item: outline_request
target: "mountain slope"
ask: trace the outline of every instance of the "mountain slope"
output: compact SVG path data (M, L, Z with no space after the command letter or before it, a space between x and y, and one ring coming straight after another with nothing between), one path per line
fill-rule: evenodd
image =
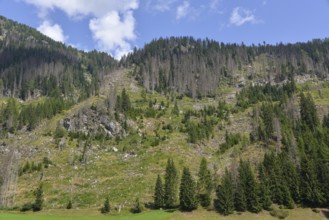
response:
M267 45L268 44L246 46L243 44L226 44L207 39L203 40L197 40L191 37L173 37L169 38L155 40L148 44L143 48L136 50L122 61L126 66L135 65L135 78L148 90L161 92L172 91L194 97L214 96L219 85L234 85L243 84L249 79L255 83L274 82L278 83L287 79L292 76L303 75L311 75L323 79L328 76L329 68L329 43L328 39L322 40L314 40L306 43Z
M2 75L5 89L27 100L19 102L6 96L1 99L2 139L0 145L0 207L10 208L33 202L35 190L42 182L46 209L64 208L71 200L74 208L98 209L108 195L112 207L128 210L133 206L136 198L149 205L153 200L154 187L157 174L163 176L168 158L172 158L178 169L179 177L183 167L189 167L193 176L197 179L200 161L206 157L213 185L211 200L216 198L215 189L220 189L221 179L226 169L233 174L234 185L238 185L241 163L254 182L253 189L257 190L256 184L262 181L258 165L264 165L268 176L273 202L284 206L287 198L294 203L310 206L326 205L329 201L326 182L329 157L329 125L328 121L329 91L328 82L320 80L327 77L328 71L327 60L328 40L323 40L300 44L250 47L235 45L221 45L210 40L198 41L188 38L173 38L156 41L122 59L120 66L108 56L97 52L84 53L47 40L56 46L45 47L38 45L45 37L24 26L9 23L7 34L19 28L18 37L22 31L22 39L27 39L25 33L33 32L35 45L26 42L16 48L2 45L3 59L7 59L3 64ZM24 91L17 80L29 71L16 72L16 82L7 75L12 63L24 69L32 61L38 64L30 66L34 73L29 76L34 83L38 82L38 70L56 61L46 74L40 70L45 82L38 83L44 97L36 99L18 95ZM306 189L317 190L318 202L301 191L300 201L293 185L297 182ZM67 76L73 81L76 77L87 79L87 84L79 83L71 90L66 90ZM48 84L52 75L58 81L51 88L58 92L56 97L51 97L49 88L42 91L42 86ZM29 121L42 108L41 115L52 109L53 113L40 118L36 124ZM286 173L290 171L302 179L312 175L312 181L294 181ZM90 86L97 75L100 84L97 89ZM80 98L69 105L65 101L71 96ZM7 125L16 121L16 129L6 129ZM29 56L18 55L18 51L28 51ZM68 72L58 70L62 64ZM283 191L286 197L276 196ZM49 52L53 57L41 56ZM309 182L317 187L307 187ZM302 59L303 50L308 52ZM9 81L15 85L11 89ZM300 169L307 166L310 170Z
M18 97L24 100L42 95L50 96L59 88L59 92L74 100L83 99L97 93L100 82L103 76L112 71L116 66L116 61L107 54L94 51L89 53L83 52L54 41L31 28L0 16L0 86L1 94L9 96Z

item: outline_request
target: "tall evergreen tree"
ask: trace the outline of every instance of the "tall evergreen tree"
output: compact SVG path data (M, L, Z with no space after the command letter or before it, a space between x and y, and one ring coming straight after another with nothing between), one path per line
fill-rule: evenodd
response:
M233 181L231 173L229 173L227 169L226 169L220 185L218 185L216 192L217 196L216 209L217 207L218 211L224 215L228 215L234 212L234 202L233 185Z
M288 186L285 184L283 184L282 187L283 196L283 200L282 202L285 207L289 209L293 209L294 207L294 202L291 196Z
M234 193L234 206L236 211L243 212L247 210L247 205L246 194L244 190L245 188L243 184L239 178L236 181Z
M16 129L18 124L18 120L19 114L17 101L13 98L10 98L7 103L2 114L2 119L4 123L5 128L9 131L11 132L15 132Z
M329 207L329 163L329 146L322 143L319 149L317 163L317 169L318 177L320 185L321 190L323 195L324 195L325 202L324 206L328 206Z
M181 180L180 191L180 208L185 211L190 211L196 209L198 205L198 203L196 191L196 186L195 182L192 177L188 168L184 167L182 176Z
M200 204L204 207L208 207L210 205L211 199L211 193L213 188L213 184L210 170L208 168L207 160L204 158L202 158L198 174L199 179L198 184L198 192Z
M262 208L266 210L270 210L272 203L271 199L269 182L268 177L265 171L265 168L263 164L260 164L259 167L259 171L260 189L259 193L260 202L262 206Z
M311 131L315 131L315 129L319 123L319 120L317 116L317 112L316 109L312 96L309 94L308 93L306 97L302 92L300 95L300 111L302 123L308 127Z
M291 160L285 151L284 151L279 155L280 157L280 161L283 177L283 181L282 185L283 185L288 189L282 189L285 191L290 191L287 193L282 193L285 195L286 199L286 206L291 208L292 207L291 202L292 198L296 203L300 203L300 186L299 181L295 181L300 179L297 171L296 168ZM286 198L289 194L291 198Z
M271 200L275 203L279 204L283 204L282 180L282 172L280 164L280 162L273 152L270 154L265 154L263 162L266 172L268 175L269 184L270 188L271 196Z
M43 186L44 185L40 184L35 193L36 198L34 203L33 206L33 211L41 211L43 207L44 200L43 195Z
M240 163L239 170L239 174L240 180L243 184L245 194L247 203L247 207L248 211L257 213L257 212L261 211L261 206L259 202L258 184L253 173L249 162L245 162L241 160Z
M164 192L162 180L159 174L157 177L155 188L154 199L154 204L155 208L160 208L164 206Z
M302 201L304 205L313 206L318 206L322 204L324 200L324 198L321 192L319 183L317 177L316 172L315 165L313 160L304 155L301 160L301 183Z
M168 208L172 208L177 206L178 200L178 173L176 168L172 159L168 159L165 176L164 198L164 202L166 207Z

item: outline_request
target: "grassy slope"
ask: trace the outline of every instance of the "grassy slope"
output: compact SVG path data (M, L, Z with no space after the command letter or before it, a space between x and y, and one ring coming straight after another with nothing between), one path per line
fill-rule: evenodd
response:
M222 216L217 213L213 211L199 210L190 213L188 212L182 212L150 211L139 214L113 215L109 215L105 216L100 214L95 210L49 210L39 213L29 213L25 214L15 213L0 213L0 220L61 220L73 220L77 219L82 220L101 220L105 219L130 220L182 220L186 219L191 220L200 220L198 219L207 220L217 219L234 220L242 219L247 220L274 220L279 218L270 216L268 212L262 212L258 214L246 213L238 214L234 214L227 216ZM289 216L285 219L290 220L297 220L301 219L306 220L323 220L325 216L321 213L316 213L311 211L311 209L299 209L289 210Z
M147 95L149 99L157 99L158 104L162 101L171 103L162 117L155 119L138 119L136 123L149 138L154 137L154 132L158 126L160 136L166 135L170 138L153 147L144 147L138 134L130 135L117 145L114 140L102 143L93 142L94 149L90 153L87 165L76 163L73 167L68 163L81 154L76 147L77 142L68 140L66 149L60 151L54 147L53 138L44 134L54 131L58 121L82 108L104 100L109 90L106 86L101 91L100 97L93 97L75 106L71 109L42 124L34 132L21 134L19 139L13 138L5 141L8 143L19 147L27 152L34 151L35 153L30 156L26 156L30 161L39 162L47 155L55 164L49 168L43 170L44 191L47 209L65 207L69 199L72 198L74 207L95 209L101 206L105 197L109 194L112 208L119 205L126 209L130 208L134 202L136 197L140 197L142 202L151 202L156 174L163 174L168 156L172 156L180 171L184 165L189 167L196 175L202 155L206 157L210 163L209 167L218 166L215 171L220 175L224 169L234 161L238 161L240 157L254 161L261 160L265 150L257 144L242 148L238 146L228 150L222 155L216 154L219 144L223 142L225 131L248 133L250 117L248 116L250 109L233 115L228 122L223 122L225 129L215 128L215 136L210 140L193 145L186 143L186 134L180 133L177 129L170 133L162 130L161 126L169 122L174 126L178 127L183 116L174 117L171 112L174 102L162 95L155 93ZM33 192L39 183L41 172L23 174L19 179L15 204L19 206L26 202L32 202L34 198ZM128 77L126 72L123 76L119 72L109 79L117 83L118 93L123 87L127 88L133 102L140 100L141 88L136 86L135 82ZM179 108L184 111L193 107L203 105L216 105L217 101L213 99L206 99L196 101L185 97L178 101ZM315 98L316 103L326 107L329 103L328 89L324 87L321 97L318 92L312 90L311 93ZM121 151L124 147L134 151L138 155L123 160ZM174 216L181 218L189 214L177 212ZM113 146L117 147L120 151L116 153L111 150ZM216 213L204 214L208 217L214 216L219 217ZM224 99L226 93L232 93L232 89L222 92ZM142 108L147 108L148 103L141 103ZM203 212L197 212L195 216L202 215ZM23 157L22 164L27 159ZM108 84L107 80L104 84Z

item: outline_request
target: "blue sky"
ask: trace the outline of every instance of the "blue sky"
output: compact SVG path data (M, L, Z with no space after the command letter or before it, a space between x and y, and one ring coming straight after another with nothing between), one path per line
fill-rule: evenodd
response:
M256 44L265 42L269 44L306 41L316 38L324 38L329 37L329 0L302 1L298 0L251 0L247 1L237 0L0 0L0 14L9 18L36 28L43 33L56 40L83 50L90 50L95 49L107 52L117 58L129 52L135 47L139 48L153 39L161 37L176 36L192 36L196 38L209 38L222 42Z

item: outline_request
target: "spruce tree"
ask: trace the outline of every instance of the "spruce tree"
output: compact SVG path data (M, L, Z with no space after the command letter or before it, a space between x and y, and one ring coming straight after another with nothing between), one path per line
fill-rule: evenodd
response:
M247 207L248 211L257 213L261 210L261 206L259 202L258 184L253 173L249 162L246 162L240 161L239 174L240 180L243 184L245 194L247 203Z
M197 196L196 191L196 186L195 182L192 177L188 168L184 167L182 176L181 180L180 191L180 206L181 210L186 211L191 211L197 208L198 204Z
M236 181L234 193L234 204L235 210L241 212L245 212L247 210L247 206L246 195L244 189L245 188L240 179L237 179Z
M315 131L316 126L319 124L319 120L317 116L317 112L316 109L312 96L309 94L308 93L306 97L302 92L300 95L300 112L302 124L303 122L311 131Z
M286 208L291 209L295 208L294 207L294 202L292 198L289 190L287 186L288 185L283 184L282 186L283 198L283 204Z
M295 166L284 150L279 156L280 157L280 161L282 172L282 181L283 181L281 185L288 189L283 188L283 194L285 198L285 203L287 207L292 207L294 206L290 204L289 200L293 200L297 203L301 202L300 201L300 182L295 180L299 180L299 176ZM288 194L290 198L287 198ZM286 191L288 190L288 193Z
M318 161L319 159L317 167L318 177L322 194L324 195L324 202L323 206L325 206L329 207L329 166L329 157L323 156L325 155L320 155ZM319 149L321 152L322 148L327 148L328 152L329 150L329 148L326 146L322 146L321 149Z
M226 215L232 214L234 210L234 202L233 185L233 181L231 173L230 174L226 168L225 173L221 181L221 183L217 188L216 192L217 196L217 207L216 207L221 214Z
M211 174L209 169L208 168L207 160L204 158L202 158L200 165L198 176L199 177L198 186L198 194L200 203L203 207L207 207L210 205L211 199L211 194L213 186L213 184Z
M282 172L280 162L273 152L270 154L265 154L263 162L266 171L268 175L269 185L269 186L271 190L271 200L275 203L279 204L283 204L283 195L284 197L282 190Z
M164 202L166 207L169 208L173 208L177 206L178 200L178 173L172 159L168 159L165 176L164 198Z
M265 171L265 168L262 163L259 166L259 172L260 188L259 195L260 201L262 208L266 210L270 210L272 203L270 193L269 182L268 177Z
M155 188L154 197L154 207L156 208L160 208L164 206L164 191L161 177L160 176L159 174L157 177Z
M301 160L301 183L302 201L304 205L311 206L311 207L318 206L322 204L324 200L317 177L316 172L314 161L306 156L304 154Z
M109 197L106 197L105 201L104 202L103 207L101 209L101 213L106 214L110 212L110 208Z
M33 211L41 211L43 207L44 200L43 197L43 186L44 185L40 184L35 193L36 197L35 201L33 205Z

